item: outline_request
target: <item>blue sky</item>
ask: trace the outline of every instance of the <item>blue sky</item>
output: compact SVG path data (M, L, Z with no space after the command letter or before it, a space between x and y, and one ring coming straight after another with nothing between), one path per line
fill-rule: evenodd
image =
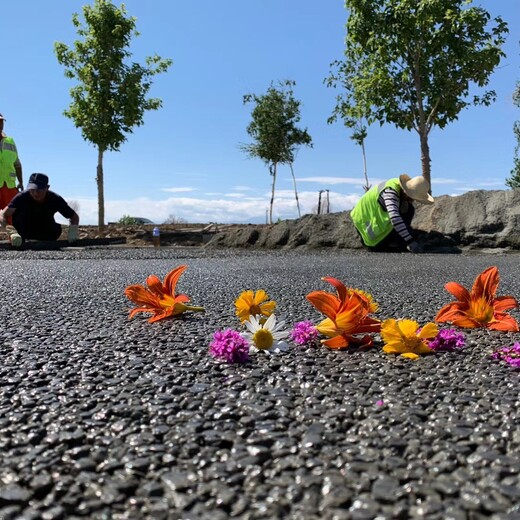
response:
M123 215L143 216L160 223L171 215L192 222L265 222L270 196L271 178L262 161L249 159L238 146L251 141L246 132L252 106L241 104L244 93L263 94L272 81L290 79L295 81L294 95L303 102L301 126L307 127L315 147L299 151L294 167L303 214L316 210L319 190L329 190L331 211L349 210L363 192L363 168L360 148L353 143L342 124L326 124L334 105L336 92L322 84L332 61L342 57L347 13L341 0L126 0L127 13L136 17L140 36L132 42L133 61L143 62L144 57L155 53L174 60L169 72L156 77L150 95L163 99L163 109L145 114L144 126L136 129L119 151L105 155L105 221L116 221ZM0 111L6 118L5 131L17 141L26 183L31 172L40 171L49 174L52 189L78 205L82 224L97 224L96 149L82 140L80 131L61 113L69 106L71 81L66 78L52 51L55 40L71 45L77 36L71 21L72 13L80 12L86 0L27 0L2 3L0 40L5 61L0 90ZM499 96L491 107L475 107L461 112L459 119L444 130L434 129L430 135L433 195L457 195L473 189L506 189L504 182L511 172L515 142L512 127L520 112L512 103L512 93L520 75L520 20L517 13L518 0L482 0L473 2L508 21L510 32L504 49L507 55L492 77L490 86ZM370 128L366 142L369 178L371 182L405 173L413 176L421 173L418 135L387 126ZM273 217L285 219L298 217L289 167L279 169Z

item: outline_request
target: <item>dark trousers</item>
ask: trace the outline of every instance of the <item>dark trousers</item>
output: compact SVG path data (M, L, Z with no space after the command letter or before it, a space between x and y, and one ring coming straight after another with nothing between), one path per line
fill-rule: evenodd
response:
M35 222L25 218L17 212L12 215L13 225L23 239L29 239L49 241L53 241L58 240L59 236L61 235L62 229L61 225L53 221Z
M401 236L393 229L380 243L375 246L371 247L366 246L368 250L375 252L407 252L406 244ZM411 222L415 213L415 209L412 204L408 204L407 211L401 214L401 216L409 228L411 226Z

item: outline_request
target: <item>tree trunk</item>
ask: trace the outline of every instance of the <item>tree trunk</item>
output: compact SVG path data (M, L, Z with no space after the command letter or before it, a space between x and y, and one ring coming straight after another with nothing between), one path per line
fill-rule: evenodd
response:
M105 226L104 221L105 217L104 210L104 191L103 168L103 151L98 147L98 159L96 180L98 189L98 228L100 232L103 231Z
M292 163L289 163L290 167L292 176L295 194L295 196L297 207L298 213L298 217L301 217L301 213L300 208L298 195L296 182Z
M272 185L272 190L270 203L269 220L269 224L273 224L273 220L272 218L274 199L275 193L276 171L277 167L277 163L275 161L272 166L271 173L273 178Z
M371 186L368 179L367 168L366 153L364 143L364 138L361 142L362 153L363 157L364 172L365 182L366 183L364 187L365 191L369 190Z
M428 140L428 133L425 129L419 132L420 139L421 153L422 173L423 177L427 180L430 186L430 194L431 192L431 165L430 152Z

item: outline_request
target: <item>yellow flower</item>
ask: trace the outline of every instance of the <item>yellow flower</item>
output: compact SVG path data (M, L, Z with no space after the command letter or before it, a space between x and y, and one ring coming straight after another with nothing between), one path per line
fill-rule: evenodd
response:
M379 306L377 302L375 302L372 295L368 293L363 290L354 288L349 288L348 290L353 292L357 294L363 298L367 301L369 305L368 309L370 313L374 313L378 311Z
M265 301L269 298L267 294L264 290L259 290L255 292L250 290L246 291L243 291L235 301L236 313L242 324L252 316L259 316L267 318L274 312L276 305L276 301Z
M438 333L438 327L433 323L428 323L418 331L419 325L416 321L405 319L402 320L388 319L381 324L381 335L385 344L383 351L390 354L399 354L404 357L416 360L420 355L435 352L429 348L426 340L435 338Z

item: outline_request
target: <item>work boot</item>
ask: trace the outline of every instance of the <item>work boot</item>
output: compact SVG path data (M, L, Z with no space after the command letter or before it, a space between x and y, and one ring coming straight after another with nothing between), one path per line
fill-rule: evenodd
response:
M22 236L15 232L10 235L10 239L11 245L12 247L17 248L21 247L23 243L23 241Z
M11 245L11 246L16 248L21 247L23 243L23 239L14 226L10 225L6 225L6 231L8 235Z

